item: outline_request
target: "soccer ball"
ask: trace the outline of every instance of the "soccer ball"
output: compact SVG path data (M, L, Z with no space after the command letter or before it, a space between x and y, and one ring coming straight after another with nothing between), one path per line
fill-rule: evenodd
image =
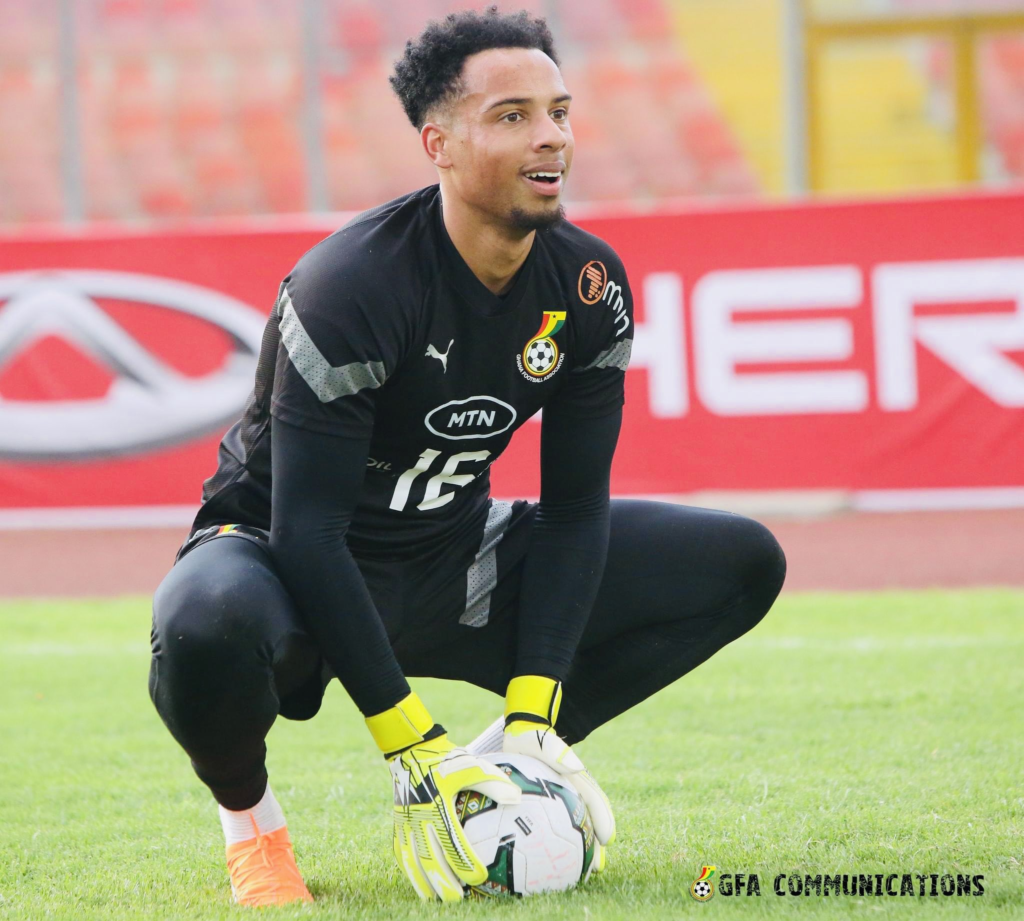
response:
M516 805L499 805L476 791L462 791L456 799L456 813L463 825L467 838L488 870L488 880L470 890L476 896L523 896L541 892L566 890L588 879L592 869L597 846L589 814L581 797L567 780L539 761L526 755L491 753L480 756L499 767L522 791L522 801Z
M550 339L539 339L530 343L526 350L525 362L528 370L538 375L546 373L554 364L556 357L556 347Z

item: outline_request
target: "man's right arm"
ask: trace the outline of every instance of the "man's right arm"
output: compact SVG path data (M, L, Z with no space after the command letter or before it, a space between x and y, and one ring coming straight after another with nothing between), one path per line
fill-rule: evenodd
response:
M304 257L281 287L275 310L280 334L271 401L272 500L270 549L280 578L292 597L300 618L365 718L367 727L388 762L396 797L393 828L395 855L420 897L463 898L463 886L485 881L488 871L467 840L452 805L460 789L476 789L500 803L519 801L520 790L494 766L456 747L408 685L389 642L386 631L346 540L363 484L376 410L375 392L395 370L410 347L411 316L396 299L396 286L360 256L363 250L337 251L338 237L333 248L316 248ZM428 799L409 796L412 789L434 791Z
M365 717L390 709L410 694L410 689L390 645L384 626L345 539L362 486L369 449L369 438L348 438L308 431L274 418L272 422L272 519L270 549L280 577L294 601L301 618L332 669Z
M391 648L383 624L345 539L361 492L374 424L377 391L400 363L407 348L407 313L392 287L383 286L363 248L347 245L342 231L306 253L282 284L274 310L280 331L270 403L272 468L270 549L280 576L305 626L353 700L366 717L389 710L411 692Z

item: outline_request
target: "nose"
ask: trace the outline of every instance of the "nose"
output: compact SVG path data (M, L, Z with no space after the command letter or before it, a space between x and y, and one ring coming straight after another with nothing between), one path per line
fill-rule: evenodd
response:
M558 151L566 146L567 139L559 123L546 114L539 122L534 139L534 148L540 150L546 149Z

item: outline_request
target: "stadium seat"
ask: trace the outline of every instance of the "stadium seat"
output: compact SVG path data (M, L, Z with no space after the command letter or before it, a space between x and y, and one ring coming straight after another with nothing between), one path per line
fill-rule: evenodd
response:
M385 34L379 13L369 4L364 3L356 6L347 5L338 11L333 26L333 45L359 60L371 60L379 54L383 46Z
M17 222L49 222L61 219L63 206L56 160L52 158L49 162L25 163L20 165L13 182L5 186L6 192L0 207L11 215L11 219Z
M620 17L614 0L590 0L590 2L564 2L558 4L554 23L558 30L558 37L571 46L600 46L620 38L622 34Z
M137 149L140 145L154 140L159 134L162 126L161 95L152 74L151 65L147 58L133 58L115 62L113 85L106 101L110 128L116 146L121 150L127 152Z
M388 16L382 17L381 24L383 31L383 46L386 52L390 52L396 59L404 48L405 43L412 35L417 34L427 25L428 21L438 19L442 15L435 0L392 0L388 5Z
M228 112L223 98L212 75L201 71L183 75L179 79L176 96L170 114L170 125L176 149L187 152L194 149L208 139L227 128Z
M225 146L222 150L206 153L196 158L194 175L196 183L196 210L199 215L227 215L251 213L262 209L263 205L255 180L247 164L236 148Z
M58 101L56 91L56 76L44 55L22 51L0 56L0 191L0 220L19 222L57 219L61 216L60 143Z
M615 5L625 24L627 33L633 40L660 42L670 33L671 25L664 3L660 0L616 0Z
M0 65L39 56L51 56L55 54L58 41L58 17L56 0L4 0L2 11L2 27L0 31Z
M83 164L83 177L86 194L85 206L87 215L93 220L115 220L142 216L142 212L135 192L134 185L120 168L120 161L93 139L86 148Z
M139 185L139 199L141 210L146 216L157 218L184 218L194 213L194 206L185 185L173 171Z
M102 0L92 7L92 16L80 22L80 33L85 54L133 55L144 59L153 49L155 24L151 19L147 3L143 0Z
M989 170L996 173L985 177L997 181L1024 179L1024 39L1016 35L1001 35L986 38L981 44L979 56L979 71L983 110L982 121L991 153L995 154L996 163L989 162Z
M218 32L214 6L211 0L162 0L159 9L159 37L162 46L179 57L184 54L215 53L217 46Z

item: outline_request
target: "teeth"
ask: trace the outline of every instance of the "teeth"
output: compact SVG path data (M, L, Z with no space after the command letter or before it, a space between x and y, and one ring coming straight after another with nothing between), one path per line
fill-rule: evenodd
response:
M543 177L556 178L560 178L561 174L560 172L533 172L526 174L528 178Z

